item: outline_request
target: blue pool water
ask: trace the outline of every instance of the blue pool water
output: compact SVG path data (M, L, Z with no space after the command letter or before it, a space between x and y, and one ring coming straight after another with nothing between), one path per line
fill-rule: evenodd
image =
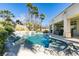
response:
M43 45L45 47L49 47L49 38L48 40L49 37L45 35L43 35L37 34L39 35L28 36L26 40L27 41L31 44L36 44Z

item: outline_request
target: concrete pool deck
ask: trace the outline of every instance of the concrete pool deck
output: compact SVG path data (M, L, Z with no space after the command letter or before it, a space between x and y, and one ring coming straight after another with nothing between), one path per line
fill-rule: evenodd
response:
M43 53L45 52L41 52L35 53L30 50L31 49L26 48L25 49L23 45L21 45L20 49L17 55L18 56L52 56L48 54Z

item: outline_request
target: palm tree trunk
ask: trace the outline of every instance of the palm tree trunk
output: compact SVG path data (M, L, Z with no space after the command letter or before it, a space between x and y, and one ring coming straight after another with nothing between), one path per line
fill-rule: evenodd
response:
M42 20L40 23L40 32L42 29Z

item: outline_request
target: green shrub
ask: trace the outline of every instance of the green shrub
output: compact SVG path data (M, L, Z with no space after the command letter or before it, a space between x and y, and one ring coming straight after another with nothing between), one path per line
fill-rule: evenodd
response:
M4 28L0 28L0 38L6 38L8 34L8 33Z
M7 25L14 27L14 24L10 21L6 21L5 27Z
M5 49L4 48L4 44L6 39L8 35L8 33L4 28L0 28L0 55L2 55Z
M48 30L44 30L43 33L48 33L49 31Z
M7 22L1 21L0 22L1 25L2 23L3 27L6 23Z
M3 54L5 50L5 40L7 39L8 35L10 35L14 30L14 24L13 26L12 22L0 22L1 25L3 25L3 27L0 27L0 55L4 55Z
M11 25L7 25L4 27L6 31L8 31L9 36L14 30L14 27L10 26Z

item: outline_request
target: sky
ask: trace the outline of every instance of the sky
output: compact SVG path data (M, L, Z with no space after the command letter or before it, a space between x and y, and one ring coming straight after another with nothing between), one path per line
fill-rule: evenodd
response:
M33 6L37 6L39 10L40 15L42 13L44 13L46 16L44 22L43 20L43 25L46 26L50 23L53 18L60 13L66 8L70 5L72 4L69 3L33 3ZM6 9L10 11L15 15L15 19L14 20L18 18L21 18L26 17L28 10L26 4L22 3L0 3L0 10L5 10L3 9L7 10Z

